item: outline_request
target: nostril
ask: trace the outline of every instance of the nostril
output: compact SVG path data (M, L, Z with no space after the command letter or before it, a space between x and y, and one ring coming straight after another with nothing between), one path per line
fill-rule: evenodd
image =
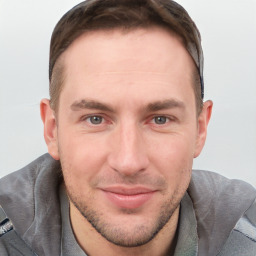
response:
M142 152L134 154L130 154L123 152L123 154L120 150L117 154L110 155L108 161L111 168L117 172L124 175L128 176L132 176L137 173L145 170L147 167L149 163L147 155L141 151Z

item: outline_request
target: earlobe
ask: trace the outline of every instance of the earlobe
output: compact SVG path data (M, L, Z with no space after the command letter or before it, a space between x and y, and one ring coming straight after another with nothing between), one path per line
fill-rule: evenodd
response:
M205 102L204 101L204 105L202 111L199 116L198 119L198 131L195 151L194 154L194 158L198 157L202 150L206 140L207 130L208 124L210 120L212 111L213 102L209 100Z
M40 108L41 118L43 122L44 126L44 137L48 148L48 152L55 160L59 160L58 144L57 131L57 127L56 118L53 110L51 109L50 104L48 99L42 99L40 103Z

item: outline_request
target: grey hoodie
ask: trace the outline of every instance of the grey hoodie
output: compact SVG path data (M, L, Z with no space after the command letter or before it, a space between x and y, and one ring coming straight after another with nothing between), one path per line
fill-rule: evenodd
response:
M57 256L61 254L61 218L59 192L59 186L63 181L59 162L52 159L49 154L45 154L24 168L18 171L8 175L0 180L0 220L0 255L3 256L9 255L14 256L24 255ZM198 252L199 256L225 256L229 255L236 256L256 256L256 192L253 187L244 182L236 180L230 180L214 173L203 171L193 171L190 185L187 192L192 200L195 212L197 222Z

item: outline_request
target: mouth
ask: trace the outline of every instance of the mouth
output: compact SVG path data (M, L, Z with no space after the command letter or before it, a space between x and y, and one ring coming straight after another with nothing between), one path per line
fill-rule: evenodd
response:
M108 188L102 189L103 192L109 202L119 208L130 209L135 209L140 207L150 200L156 191L147 188L139 187L134 188L114 187L110 187Z

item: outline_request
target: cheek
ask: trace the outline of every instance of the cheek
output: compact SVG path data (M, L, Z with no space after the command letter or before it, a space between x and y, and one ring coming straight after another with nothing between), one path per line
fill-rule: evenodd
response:
M159 140L152 142L148 144L150 161L157 170L169 180L171 180L174 182L178 179L183 178L184 173L190 172L192 168L194 151L194 140L191 140L191 137L184 136L180 134L175 135L165 136L161 141Z
M101 139L96 136L78 135L74 133L69 132L69 133L62 131L59 135L59 150L62 167L64 176L68 176L69 182L73 182L77 184L84 184L84 182L90 182L93 178L104 166L107 153L104 147L104 143ZM69 137L64 135L69 134Z
M166 194L169 195L182 196L187 189L189 185L191 177L192 166L193 162L193 152L192 147L189 147L187 143L179 138L171 140L172 143L166 143L167 145L161 147L155 148L155 155L154 160L152 157L152 163L154 167L164 178L166 182L167 186Z

